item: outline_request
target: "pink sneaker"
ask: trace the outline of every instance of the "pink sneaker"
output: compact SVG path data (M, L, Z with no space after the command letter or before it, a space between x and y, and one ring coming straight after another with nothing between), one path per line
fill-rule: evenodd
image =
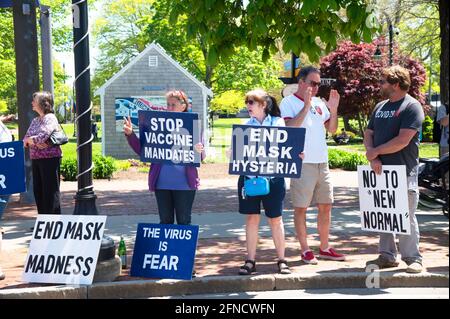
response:
M318 264L318 261L311 250L307 250L307 251L301 254L302 261L307 264L311 264L315 265Z
M343 261L346 259L345 255L337 253L333 248L329 248L328 251L324 251L320 249L319 258L324 259L338 261Z

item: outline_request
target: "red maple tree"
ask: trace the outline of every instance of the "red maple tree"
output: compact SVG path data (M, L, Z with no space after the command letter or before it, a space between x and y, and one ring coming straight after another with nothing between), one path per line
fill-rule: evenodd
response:
M380 88L379 83L381 70L389 65L389 50L385 43L385 38L378 38L372 43L365 43L355 44L349 41L344 41L339 44L337 49L321 59L320 67L322 78L333 78L337 81L331 86L322 86L319 91L319 96L328 97L329 91L331 87L336 88L341 96L341 100L339 108L339 114L347 119L356 119L359 124L359 133L362 135L375 105L384 99L380 93ZM425 103L425 96L420 90L426 80L426 72L421 62L398 52L398 48L394 46L393 53L393 64L398 64L409 70L411 79L411 85L408 93L419 101L423 106ZM374 57L378 46L382 54L380 58Z

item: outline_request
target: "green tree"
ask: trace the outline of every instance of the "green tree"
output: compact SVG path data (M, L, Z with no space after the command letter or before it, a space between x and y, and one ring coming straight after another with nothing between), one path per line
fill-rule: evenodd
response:
M15 60L14 41L13 23L12 10L8 8L1 8L0 13L0 70L2 70L0 80L0 100L3 100L7 105L9 112L13 111L15 107L15 100L14 98L16 94Z
M145 16L153 11L152 4L156 1L152 0L138 0L134 1L122 0L108 0L103 3L101 16L96 20L93 29L93 38L97 47L101 52L97 62L97 67L94 73L92 84L93 90L99 87L123 67L130 62L131 59L144 49L148 43L146 38L143 35L143 25L139 23Z
M219 94L215 96L211 103L210 109L213 113L218 114L225 114L232 115L238 113L244 106L244 94L240 91L234 90L230 90Z
M210 64L207 59L209 50L204 38L199 35L194 39L188 38L185 31L187 18L181 18L172 24L168 18L172 1L158 1L142 0L141 6L136 3L124 9L119 5L125 0L120 0L104 8L104 13L97 23L95 31L97 44L102 53L94 77L94 88L101 85L149 44L154 41L158 43L178 62L217 93L221 93L228 90L236 90L244 92L255 87L278 89L282 83L278 80L280 69L280 63L271 59L266 62L261 61L261 52L252 52L244 47L238 48L235 55L217 64ZM116 32L116 25L120 25L125 31ZM146 10L137 13L144 4ZM114 20L114 26L110 25Z
M362 38L367 42L372 41L372 35L376 30L375 25L371 24L372 13L365 0L307 0L299 1L289 0L285 1L263 0L238 1L226 0L171 0L170 22L174 23L179 19L187 19L186 30L188 36L193 40L200 35L209 47L207 59L209 64L214 65L221 59L231 56L239 46L245 45L251 50L256 50L258 46L262 47L262 55L264 60L268 59L270 55L277 52L276 41L281 39L284 52L293 52L297 54L304 51L314 61L318 61L324 47L327 53L336 47L338 35L350 37L353 42L359 42Z

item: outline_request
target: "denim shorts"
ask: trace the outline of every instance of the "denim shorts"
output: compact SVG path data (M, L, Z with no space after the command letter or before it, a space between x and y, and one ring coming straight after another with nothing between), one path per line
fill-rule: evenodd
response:
M244 199L242 195L242 189L244 185L245 176L240 176L238 183L239 211L242 214L261 214L261 203L265 211L265 215L270 218L275 218L281 216L283 211L283 204L286 193L286 187L284 178L275 178L269 179L270 183L270 192L268 195L260 196L248 196Z

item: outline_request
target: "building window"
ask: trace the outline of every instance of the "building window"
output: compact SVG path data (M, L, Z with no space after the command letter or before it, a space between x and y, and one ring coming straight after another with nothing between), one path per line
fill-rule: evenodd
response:
M149 67L158 67L158 56L149 56Z

